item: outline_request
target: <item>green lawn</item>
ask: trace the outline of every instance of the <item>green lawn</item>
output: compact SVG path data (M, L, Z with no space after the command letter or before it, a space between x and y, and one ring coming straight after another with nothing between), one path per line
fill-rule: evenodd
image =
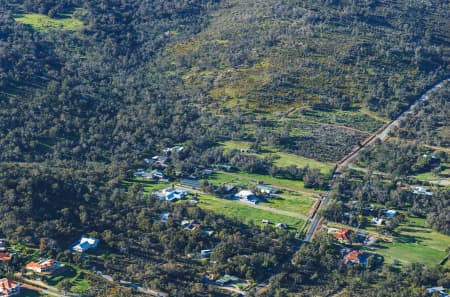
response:
M398 235L394 236L394 243L382 243L380 249L376 251L376 252L385 257L385 262L391 263L395 260L405 263L420 262L429 265L437 265L446 255L445 250L450 244L450 237L433 231L427 224L425 219L415 218L408 218L407 221L398 228Z
M140 178L135 178L131 179L127 179L123 181L122 180L121 187L127 190L131 187L135 186L139 186L143 187L144 194L145 193L150 194L156 191L158 191L166 188L170 186L172 184L166 183L160 183L156 181L150 179Z
M450 181L449 175L450 177L450 163L445 163L441 165L442 169L442 171L437 174L436 174L432 172L426 172L419 174L413 176L419 180L426 181L449 180Z
M312 159L302 157L292 154L281 151L274 147L270 146L263 146L261 151L256 154L248 154L251 155L258 156L262 158L270 157L274 159L274 164L280 167L286 167L291 165L295 165L302 168L306 166L319 169L323 174L329 174L332 169L334 168L334 164L329 162L322 162ZM249 149L251 145L251 142L241 141L227 141L222 143L221 144L225 151L230 151L234 149Z
M305 215L309 215L309 213L315 201L315 200L308 196L302 193L292 192L288 192L276 196L276 197L268 199L268 202L264 202L260 203L262 205L283 210L294 212Z
M232 218L236 218L244 222L252 221L257 224L261 224L262 219L268 219L272 224L281 223L286 223L289 227L297 229L302 229L305 224L305 221L292 217L281 215L264 210L257 209L250 206L248 206L237 201L233 201L219 198L209 195L201 194L199 200L199 207L213 211Z
M28 25L32 26L34 30L44 32L51 30L62 30L75 31L79 30L84 26L81 20L74 18L72 14L66 14L62 15L57 18L51 18L45 15L33 13L34 14L18 14L14 15L14 19L18 22Z

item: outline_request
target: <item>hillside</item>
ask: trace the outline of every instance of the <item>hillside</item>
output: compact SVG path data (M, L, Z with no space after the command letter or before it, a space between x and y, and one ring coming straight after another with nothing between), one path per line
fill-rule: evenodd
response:
M449 74L449 18L445 3L436 0L425 5L399 1L372 1L361 3L322 1L229 1L199 3L151 1L141 5L137 0L122 6L107 1L102 7L94 2L66 1L63 5L19 6L20 1L4 3L10 11L2 15L3 36L2 77L2 160L41 160L50 159L108 161L115 159L132 161L134 153L151 152L169 143L178 143L193 139L197 149L204 150L213 142L224 139L250 140L276 146L282 150L321 160L336 161L387 119L398 114L428 86ZM46 20L48 29L32 24L40 20L35 13L50 13L70 28L74 16L85 23L75 31Z
M75 294L90 297L169 296L185 297L258 296L368 296L423 297L428 287L450 287L450 231L449 210L450 161L449 152L450 3L439 0L101 0L0 0L0 219L0 280L28 283L20 296L34 296ZM60 268L47 272L27 269L29 263L41 265L46 258Z

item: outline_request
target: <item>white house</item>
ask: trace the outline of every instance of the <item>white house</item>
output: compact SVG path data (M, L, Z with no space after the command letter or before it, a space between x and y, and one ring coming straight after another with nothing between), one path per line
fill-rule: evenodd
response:
M386 211L384 215L387 217L392 218L396 216L397 216L397 211L393 210L389 210L387 211Z
M188 191L180 189L171 188L167 188L167 189L162 190L160 195L159 196L160 199L163 200L168 201L179 200L183 199L189 194Z
M85 237L83 236L78 242L73 245L72 249L73 251L82 253L92 248L96 248L98 246L99 240L95 238L91 238Z
M240 199L241 201L248 202L255 204L259 202L260 200L254 193L248 190L243 190L236 194L236 197Z
M433 194L433 192L428 189L422 187L418 187L412 186L414 187L411 187L413 191L413 193L419 195L423 195L432 196Z

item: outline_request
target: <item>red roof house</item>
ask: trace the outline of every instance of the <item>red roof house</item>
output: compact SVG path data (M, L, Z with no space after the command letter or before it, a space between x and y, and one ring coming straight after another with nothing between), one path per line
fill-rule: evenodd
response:
M20 293L20 284L14 281L10 280L6 278L2 278L4 279L0 279L0 297L8 297L16 295Z
M351 230L347 229L348 228L344 228L340 230L338 230L340 231L333 236L337 239L337 240L345 242L350 241Z

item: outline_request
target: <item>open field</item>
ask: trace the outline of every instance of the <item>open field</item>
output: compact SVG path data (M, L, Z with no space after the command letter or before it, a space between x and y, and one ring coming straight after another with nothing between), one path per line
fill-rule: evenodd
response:
M269 220L272 224L285 223L290 227L299 230L303 228L306 222L297 218L286 216L263 210L254 208L236 201L228 200L219 198L209 195L201 194L199 200L199 207L219 213L232 218L236 218L242 221L247 222L252 221L257 224L260 224L263 219Z
M377 119L370 116L362 113L358 111L346 111L340 110L324 111L314 110L303 110L300 112L292 114L289 118L304 121L309 121L321 123L325 124L329 124L359 130L365 132L372 132L379 128L383 123Z
M14 19L18 22L31 26L37 31L45 32L51 30L61 30L76 31L82 29L83 25L82 21L76 18L71 14L66 14L62 15L57 18L51 18L45 15L33 13L34 14L18 14L14 15Z
M305 194L293 192L286 193L280 194L275 197L271 198L266 202L262 202L259 204L266 206L279 209L297 213L302 214L307 216L315 202L315 200L310 197L306 196Z
M256 154L248 154L251 155L258 156L262 158L270 157L274 159L274 164L280 167L286 167L292 165L303 168L303 167L307 166L318 169L324 174L328 174L334 168L334 164L330 162L322 162L312 159L306 158L292 154L280 151L280 150L274 147L268 146L263 146L261 151ZM220 144L224 147L225 151L230 151L236 149L249 149L251 145L251 142L241 141L227 141Z
M143 188L143 192L147 194L150 194L156 191L158 191L167 188L171 184L165 183L160 183L156 181L150 179L142 178L135 178L131 179L127 179L123 181L121 185L123 189L127 190L131 187L135 186L139 186Z
M271 185L275 187L275 188L284 189L291 191L295 191L317 195L324 192L324 191L306 188L304 187L304 183L301 181L282 179L274 177L268 175L254 174L243 172L219 172L215 174L208 180L214 184L220 184L231 183L241 185L254 185L258 182L263 182Z
M420 262L429 265L436 265L446 256L445 249L450 246L450 237L433 231L427 224L425 219L417 218L408 218L406 222L400 225L401 226L397 229L398 234L394 236L394 243L380 243L380 249L374 251L377 253L385 257L385 262L390 263L396 260L402 263L407 263Z

